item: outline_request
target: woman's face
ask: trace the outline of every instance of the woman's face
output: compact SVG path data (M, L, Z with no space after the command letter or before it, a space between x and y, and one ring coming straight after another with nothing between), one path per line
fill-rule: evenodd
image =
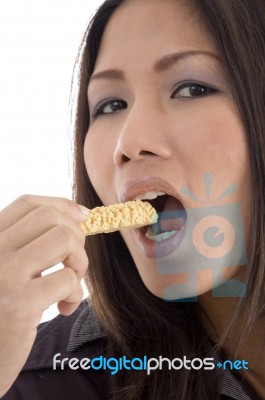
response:
M159 212L160 222L155 231L149 228L125 230L121 233L145 285L155 295L168 300L197 296L217 287L240 272L240 265L244 263L244 231L246 239L249 225L250 173L248 150L245 132L232 100L230 86L225 77L221 59L211 35L195 10L176 0L127 0L116 10L105 29L93 75L88 88L88 97L91 121L84 147L85 163L89 177L103 204L107 205L143 197L150 199L159 196L151 202Z

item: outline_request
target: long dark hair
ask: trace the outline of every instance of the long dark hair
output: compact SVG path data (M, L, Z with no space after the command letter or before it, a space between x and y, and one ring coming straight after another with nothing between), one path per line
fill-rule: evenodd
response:
M235 102L248 136L252 182L250 243L248 251L248 263L245 274L246 296L240 299L232 318L220 336L215 346L220 352L228 336L233 332L240 315L244 314L244 325L237 338L238 347L249 334L255 322L265 314L264 301L265 219L264 203L265 193L265 0L197 0L193 0L216 41L230 82ZM108 355L139 357L143 355L154 357L162 355L171 359L185 355L189 358L210 356L206 332L202 324L203 311L198 303L178 302L165 302L151 294L143 284L129 252L120 234L114 233L110 235L100 235L92 236L87 239L86 246L90 261L89 276L92 304L109 335L108 342ZM89 80L93 72L103 32L110 17L124 0L106 0L95 14L84 35L76 64L78 88L73 114L75 164L74 165L74 200L91 208L102 204L89 181L83 159L83 145L89 125L89 112L86 92ZM150 400L178 399L182 400L195 399L219 399L220 395L210 390L208 383L209 379L205 370L195 371L196 375L185 369L177 371L164 369L160 371L154 371L150 376L140 373L129 373L119 372L110 383L113 399Z

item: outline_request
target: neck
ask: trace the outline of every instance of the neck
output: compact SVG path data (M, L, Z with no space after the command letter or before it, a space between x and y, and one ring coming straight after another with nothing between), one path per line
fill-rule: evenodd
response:
M264 361L265 357L264 334L265 322L264 319L256 323L247 337L243 339L242 343L239 348L236 359L248 361L248 370L241 370L240 373L254 389L261 398L261 399L265 399L265 374ZM212 297L211 291L199 297L199 301L201 306L205 311L214 327L211 326L207 320L204 321L206 329L211 339L216 343L222 335L222 333L232 317L239 299L226 297L222 298ZM238 319L233 329L231 330L222 347L227 354L235 354L238 341L239 334L245 327L243 315L241 315Z

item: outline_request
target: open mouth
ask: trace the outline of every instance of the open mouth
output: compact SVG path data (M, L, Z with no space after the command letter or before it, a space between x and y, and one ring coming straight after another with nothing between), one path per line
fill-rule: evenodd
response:
M158 221L154 224L141 228L142 232L146 238L155 242L160 242L166 240L175 235L180 231L183 230L186 222L187 216L185 209L182 203L176 198L168 194L161 192L150 192L136 197L139 198L143 201L147 201L154 207L158 214Z

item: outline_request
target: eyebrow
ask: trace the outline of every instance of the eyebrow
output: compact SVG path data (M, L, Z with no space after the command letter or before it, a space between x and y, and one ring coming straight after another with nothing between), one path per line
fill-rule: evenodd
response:
M189 57L200 55L205 55L214 58L220 62L220 58L213 53L206 51L188 50L190 51L186 51L175 53L169 54L164 56L155 63L153 67L154 71L159 73L164 71L168 69L176 63L180 61ZM125 75L123 71L118 69L107 69L109 70L104 70L94 74L91 77L89 83L93 81L101 79L105 79L121 81L125 81Z

